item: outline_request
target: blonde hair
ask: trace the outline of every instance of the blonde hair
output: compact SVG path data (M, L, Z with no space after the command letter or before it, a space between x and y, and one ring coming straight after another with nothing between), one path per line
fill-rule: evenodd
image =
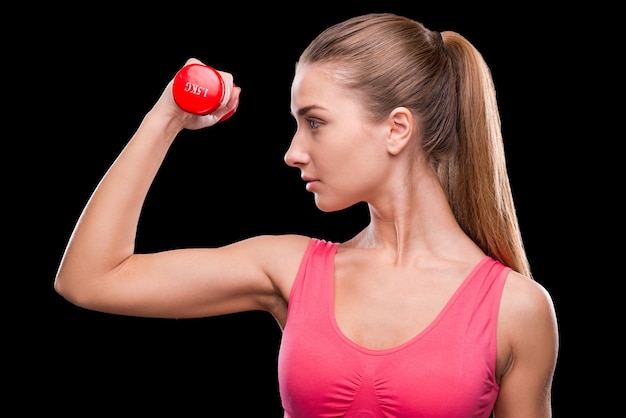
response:
M306 64L322 63L332 66L338 82L350 89L361 99L363 109L372 120L383 120L395 107L404 106L411 110L420 122L423 132L423 151L435 170L459 225L481 248L484 252L524 275L532 277L518 222L507 170L496 95L491 73L481 54L466 38L453 31L434 32L415 20L388 13L374 13L355 17L330 27L313 40L300 56L299 63Z

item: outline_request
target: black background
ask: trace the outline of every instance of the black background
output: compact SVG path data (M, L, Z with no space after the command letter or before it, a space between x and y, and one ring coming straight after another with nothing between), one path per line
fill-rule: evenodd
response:
M138 252L178 247L220 245L260 233L299 233L343 241L368 221L362 205L336 214L319 213L296 172L282 161L295 127L289 112L289 89L297 56L319 31L345 18L370 11L390 11L422 21L430 30L454 30L466 36L483 54L491 68L498 93L511 182L524 238L536 279L553 295L561 328L561 351L553 388L554 414L560 417L573 406L583 412L586 401L575 392L587 388L582 379L591 365L580 359L579 319L573 319L581 306L571 293L585 267L579 263L589 254L580 235L587 229L583 216L574 227L571 220L583 211L572 203L584 178L572 143L583 133L579 123L586 116L576 103L571 80L576 79L582 54L587 60L595 54L578 29L574 15L592 18L585 10L546 10L523 3L504 7L382 1L330 8L319 3L278 6L211 5L204 2L132 9L92 6L88 9L40 6L31 24L33 41L18 51L23 74L6 88L30 87L17 95L13 107L22 111L21 159L12 173L26 187L17 187L14 219L25 215L27 221L9 225L18 232L12 245L19 248L18 269L9 275L27 291L4 296L13 313L7 326L15 335L9 338L10 397L24 411L39 410L88 416L104 414L243 416L281 417L276 378L276 360L280 338L279 327L268 314L254 312L194 320L163 320L121 317L82 310L61 299L52 289L54 275L78 215L99 180L175 72L192 55L219 69L232 72L243 91L238 112L228 121L207 130L182 133L170 151L148 197L138 232ZM580 43L563 42L564 34L579 36Z

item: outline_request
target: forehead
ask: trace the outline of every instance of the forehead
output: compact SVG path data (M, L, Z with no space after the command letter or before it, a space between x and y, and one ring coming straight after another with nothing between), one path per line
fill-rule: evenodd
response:
M331 75L330 69L322 65L298 65L291 86L291 109L295 115L299 109L313 105L323 106L324 104L339 100L347 96L345 90L340 87Z

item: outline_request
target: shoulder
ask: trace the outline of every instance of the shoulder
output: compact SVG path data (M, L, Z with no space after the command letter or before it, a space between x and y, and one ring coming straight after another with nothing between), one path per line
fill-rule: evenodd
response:
M501 314L512 319L515 319L515 323L519 323L525 320L530 321L536 325L536 320L543 319L548 321L552 321L555 315L553 301L547 289L538 282L532 279L514 271L509 271L506 282L504 286L501 305Z
M496 375L500 385L500 390L495 408L497 415L506 414L510 411L515 411L522 416L548 416L551 406L550 394L559 348L559 337L554 305L551 297L546 288L532 278L526 277L514 271L509 271L503 291L498 319L497 360Z
M278 270L285 266L293 266L294 262L299 265L300 260L313 238L304 235L288 234L283 235L262 235L251 237L231 245L234 247L243 248L248 255L256 260L255 262L262 267L269 274Z
M534 364L539 370L543 369L546 373L554 367L558 350L558 329L554 303L552 298L547 289L538 282L514 271L510 271L503 289L498 322L500 347L506 347L509 359L508 364L528 364L530 368Z
M238 243L235 245L244 245L250 248L254 249L254 253L264 259L270 261L276 258L285 262L285 256L291 257L295 256L302 255L313 239L307 236L294 234L284 234L282 235L261 235L252 237Z
M242 242L235 244L248 246L247 254L252 254L256 261L257 265L260 265L267 275L284 296L288 294L301 262L304 255L313 238L307 236L294 234L286 234L282 235L262 235L249 238Z

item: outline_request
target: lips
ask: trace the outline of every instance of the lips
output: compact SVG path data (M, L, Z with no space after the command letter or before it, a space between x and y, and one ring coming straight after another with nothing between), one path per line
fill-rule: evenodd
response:
M306 176L302 175L304 176L301 176L302 180L306 182L306 186L305 187L307 191L312 192L314 191L319 181L318 179Z

